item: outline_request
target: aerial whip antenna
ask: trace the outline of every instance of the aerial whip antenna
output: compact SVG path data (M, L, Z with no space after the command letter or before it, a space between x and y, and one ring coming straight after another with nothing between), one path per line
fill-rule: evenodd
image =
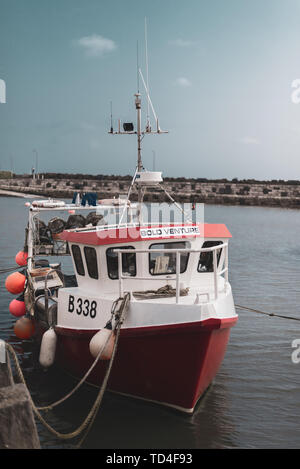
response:
M139 56L138 41L137 42L137 50L136 48L137 54L137 58L136 56L137 62L137 91L139 94Z
M112 101L110 101L110 105L111 117L111 125L110 132L113 133L113 125L112 110Z
M147 115L146 132L151 132L150 118L149 115L149 90L149 82L148 63L148 50L147 31L147 20L145 16L145 49L146 69L146 87L148 92L147 107Z

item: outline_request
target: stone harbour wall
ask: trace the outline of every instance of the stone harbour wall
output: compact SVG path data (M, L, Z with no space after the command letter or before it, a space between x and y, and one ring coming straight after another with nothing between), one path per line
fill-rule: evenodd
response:
M252 181L248 182L238 181L215 181L191 179L166 178L163 183L164 187L175 200L182 203L191 202L197 203L216 204L262 206L293 208L300 208L300 181L274 181L268 182ZM32 194L54 198L72 198L75 192L97 192L98 199L126 196L130 183L130 178L116 177L89 179L83 177L79 179L70 177L62 178L47 178L34 180L27 177L15 177L11 179L0 179L0 189L15 192ZM163 202L169 201L164 192L155 187L149 187L146 193L144 201ZM137 192L135 189L132 193L132 200L137 200Z

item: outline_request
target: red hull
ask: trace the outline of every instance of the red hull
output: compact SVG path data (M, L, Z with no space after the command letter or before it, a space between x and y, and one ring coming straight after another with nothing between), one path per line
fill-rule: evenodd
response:
M130 329L122 329L118 345L118 349L112 369L107 389L175 407L187 412L192 412L198 400L214 378L220 366L224 356L229 338L230 330L237 320L236 317L228 319L211 319L195 323L190 323ZM81 378L94 361L89 350L89 341L97 331L87 331L55 327L58 335L57 360L60 365L77 378ZM87 380L91 384L100 386L102 382L106 368L108 362L99 362Z

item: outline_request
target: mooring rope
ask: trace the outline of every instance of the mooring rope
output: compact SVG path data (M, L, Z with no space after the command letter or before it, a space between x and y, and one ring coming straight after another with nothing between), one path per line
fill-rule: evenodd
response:
M87 430L80 441L76 446L80 447L87 435L95 419L103 398L114 360L117 348L121 327L124 320L124 316L129 304L130 294L126 293L124 297L117 300L113 303L112 310L112 318L114 315L116 320L115 325L93 363L79 383L65 396L59 400L53 403L43 407L36 406L29 392L29 395L33 411L40 422L57 438L66 440L73 439L80 435L85 430ZM47 423L40 413L40 411L44 411L52 409L56 406L63 402L73 395L85 381L98 362L111 337L115 332L115 341L111 357L100 389L95 401L88 414L79 427L74 431L67 433L60 433ZM241 305L235 304L236 308L265 315L278 317L293 320L300 321L300 318L262 311L257 309L246 307ZM7 350L13 357L19 377L22 383L28 388L14 348L10 344L6 343ZM122 299L122 302L118 311L116 313L117 305Z
M40 410L48 410L62 402L72 395L79 387L79 382L69 394L55 403L45 407L37 407L29 393L31 403L34 413L41 423L53 434L58 438L66 440L69 439L73 439L81 434L86 429L87 429L85 434L77 446L78 448L80 446L86 437L94 421L101 403L107 384L117 349L118 341L122 324L124 320L124 316L129 304L130 294L126 293L124 297L117 300L113 303L113 311L116 318L116 322L114 330L111 331L104 345L99 352L93 364L85 375L84 380L92 370L101 356L112 334L116 332L115 342L109 364L106 371L105 376L96 399L87 416L82 423L76 430L64 434L57 431L47 423L40 413ZM6 343L7 350L10 352L13 358L20 378L24 385L28 388L15 351L11 345ZM119 309L115 314L116 305L122 298L122 302ZM80 383L80 386L83 382L83 378Z
M16 266L14 267L10 267L2 269L0 269L0 274L4 274L6 273L13 272L20 269L24 269L24 266Z
M235 307L243 310L247 310L253 312L265 315L277 317L291 320L300 321L300 318L290 316L282 315L276 313L272 313L259 310L247 307L241 305L235 304Z
M44 410L42 411L52 410L52 409L68 399L69 398L77 391L86 380L98 362L102 354L102 353L106 346L109 342L114 331L112 330L107 339L104 346L102 348L94 361L83 377L76 385L67 395L55 402L46 406L41 407L37 407L38 410ZM112 308L112 314L110 322L111 322L113 317L116 313L115 314L116 307L119 301L124 299L120 297L120 298L113 303ZM120 309L125 312L127 306L126 303L124 307L120 306ZM129 294L127 294L128 296L128 300L129 298ZM122 323L120 324L120 328Z

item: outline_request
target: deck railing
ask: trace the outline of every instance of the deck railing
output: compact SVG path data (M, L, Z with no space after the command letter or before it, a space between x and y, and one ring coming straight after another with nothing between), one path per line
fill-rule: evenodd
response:
M208 273L213 275L214 297L217 300L219 292L218 285L219 277L224 274L225 281L224 286L225 291L228 284L228 243L223 243L223 244L207 248L193 249L119 249L115 249L115 251L118 255L118 265L119 293L121 297L124 295L123 280L161 280L168 280L166 281L175 280L176 282L176 303L179 304L180 294L180 280L181 276L180 269L181 254L194 253L211 252L213 253L213 271ZM144 277L134 276L127 276L123 275L122 256L123 253L132 253L139 254L146 253L150 254L157 253L169 253L176 254L176 269L174 273L163 274ZM217 252L223 249L225 254L221 268L218 265L218 259ZM209 292L201 292L201 294L207 295L209 299ZM170 277L174 275L177 277Z

